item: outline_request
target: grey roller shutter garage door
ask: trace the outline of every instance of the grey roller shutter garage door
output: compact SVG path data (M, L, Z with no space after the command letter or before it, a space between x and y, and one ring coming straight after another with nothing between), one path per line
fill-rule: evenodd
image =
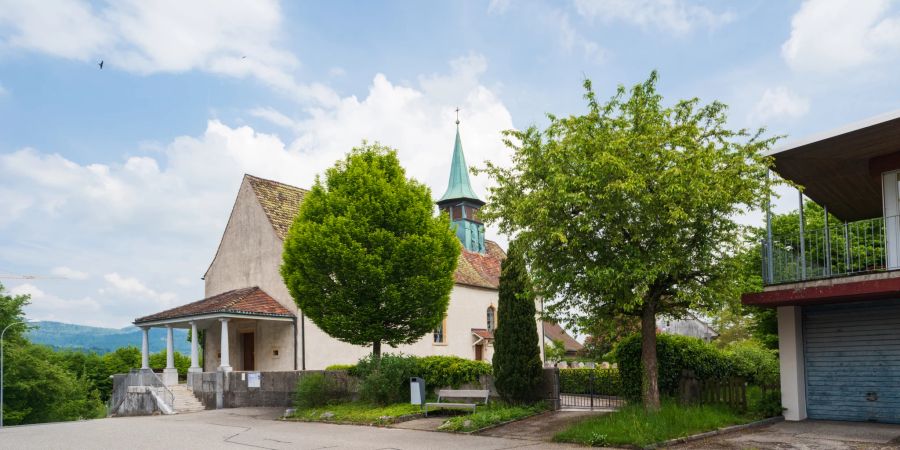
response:
M900 423L900 300L803 307L803 314L806 376L807 412L810 419L819 419Z

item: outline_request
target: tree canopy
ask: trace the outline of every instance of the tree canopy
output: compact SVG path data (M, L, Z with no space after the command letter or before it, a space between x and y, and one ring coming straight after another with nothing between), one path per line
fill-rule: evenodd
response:
M482 216L521 241L535 281L549 302L548 311L574 322L587 318L596 320L622 313L640 315L642 322L645 406L653 411L659 407L656 361L656 313L676 315L687 310L712 308L726 298L737 298L741 286L733 280L742 267L734 256L746 245L745 229L733 219L748 209L762 207L772 188L766 176L772 161L763 154L777 139L763 136L763 130L752 132L727 128L726 106L718 102L703 105L695 98L665 106L657 88L657 75L654 71L647 80L628 89L621 85L607 102L599 102L589 80L585 80L587 114L560 118L550 114L547 128L506 131L506 143L514 152L510 168L489 163L484 170L497 182Z
M392 346L415 342L440 324L446 313L460 246L445 215L435 215L429 187L407 178L394 150L381 145L365 143L326 171L324 178L318 177L311 191L306 196L285 241L281 273L292 296L302 312L330 336L353 345L373 345L373 354L380 355L382 342Z

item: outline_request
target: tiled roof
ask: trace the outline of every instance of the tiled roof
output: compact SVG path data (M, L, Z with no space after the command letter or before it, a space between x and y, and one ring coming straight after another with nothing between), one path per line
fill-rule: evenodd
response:
M299 211L300 205L307 190L275 181L264 179L249 175L245 175L254 191L277 235L283 241L287 235L289 229Z
M506 254L498 244L492 241L485 241L486 247L486 253L482 254L475 252L471 252L463 248L459 260L455 276L455 283L493 289L499 289L499 280L501 269L501 263L506 258Z
M472 333L481 338L486 339L492 339L494 338L493 334L490 330L484 329L478 329L474 328L470 330L472 331Z
M265 213L280 239L284 240L291 225L298 212L304 196L309 191L286 184L249 175L245 175L250 183ZM507 255L498 244L492 241L486 241L486 253L482 254L462 249L455 275L455 283L491 289L499 289L500 264Z
M295 317L292 313L258 287L249 287L230 291L161 312L136 319L134 324L170 319L183 318L214 313L223 313L261 315L277 317Z
M576 352L583 349L583 345L570 336L561 326L556 323L545 321L544 320L543 325L544 336L554 341L562 341L567 352Z

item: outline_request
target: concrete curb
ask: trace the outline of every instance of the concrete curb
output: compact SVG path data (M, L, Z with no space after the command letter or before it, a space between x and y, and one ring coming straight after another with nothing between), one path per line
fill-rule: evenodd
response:
M364 426L381 427L385 428L395 424L425 417L424 413L415 413L417 414L412 414L394 417L392 420L383 422L361 422L343 421L308 419L297 417L281 417L274 419L279 421L292 422L321 423L340 425L349 425Z
M680 438L673 439L652 444L642 447L633 447L645 450L657 449L704 439L718 435L769 425L780 422L784 420L784 416L777 416L753 422L726 427L711 431Z

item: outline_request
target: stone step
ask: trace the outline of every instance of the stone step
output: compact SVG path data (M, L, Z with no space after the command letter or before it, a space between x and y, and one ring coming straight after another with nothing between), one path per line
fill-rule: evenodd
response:
M173 395L173 407L177 413L196 412L205 410L205 406L196 397L191 389L185 385L173 385L168 387Z

